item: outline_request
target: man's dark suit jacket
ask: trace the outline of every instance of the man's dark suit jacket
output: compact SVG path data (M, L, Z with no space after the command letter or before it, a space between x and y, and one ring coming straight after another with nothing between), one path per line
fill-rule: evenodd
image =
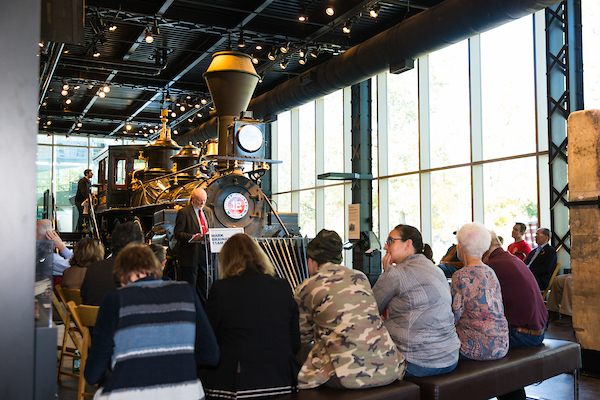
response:
M535 277L540 290L545 290L548 286L553 272L557 264L557 258L556 249L549 244L546 244L542 249L540 254L538 255L530 266L531 271ZM532 250L524 261L526 265L529 265L530 261L536 252L537 248Z
M119 287L113 277L113 268L115 260L115 256L110 257L110 258L92 263L88 267L83 281L80 290L82 298L82 304L96 306L100 306L102 299L106 293Z
M189 204L178 211L174 231L174 235L177 241L177 257L180 266L187 267L195 267L199 265L204 256L203 251L204 245L197 243L187 243L193 235L200 232L200 227L197 215L194 211L192 204ZM209 208L205 207L203 209L207 222L209 228L214 227L214 214Z

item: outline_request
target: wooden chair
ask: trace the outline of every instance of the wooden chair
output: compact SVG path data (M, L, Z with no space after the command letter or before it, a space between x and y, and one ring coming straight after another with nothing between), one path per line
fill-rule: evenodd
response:
M77 305L72 301L67 302L67 308L71 318L82 334L82 339L75 342L75 344L80 353L80 369L78 391L78 400L82 400L84 396L93 398L94 394L85 392L85 388L86 382L83 374L88 354L89 348L91 344L91 336L88 328L95 326L99 308L98 306Z
M542 295L544 302L546 302L554 280L557 275L558 271L560 270L561 264L562 263L557 263L550 280L549 283L548 287L543 291Z
M72 357L73 360L80 359L80 355L76 354L76 348L68 347L67 345L68 337L70 336L73 342L82 338L79 329L73 324L66 305L68 301L73 301L77 304L81 304L81 297L78 289L63 289L60 284L55 286L55 291L53 295L53 304L57 314L62 322L64 327L62 346L58 346L59 354L59 360L57 374L57 381L60 381L61 375L65 375L77 378L79 378L79 374L74 373L63 369L65 357Z

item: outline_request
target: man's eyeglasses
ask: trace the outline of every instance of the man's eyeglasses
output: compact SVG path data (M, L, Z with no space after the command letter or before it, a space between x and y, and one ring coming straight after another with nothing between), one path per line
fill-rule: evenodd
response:
M396 238L388 237L386 241L386 243L388 247L391 246L394 241L398 240L405 241L401 238Z

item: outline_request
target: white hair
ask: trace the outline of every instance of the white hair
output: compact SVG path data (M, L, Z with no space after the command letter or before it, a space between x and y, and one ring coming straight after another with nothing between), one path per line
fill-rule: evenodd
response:
M456 236L458 243L460 243L462 250L466 256L481 258L484 253L490 248L492 238L488 229L482 224L478 222L472 222L464 225L460 228Z
M36 233L37 240L46 240L45 236L47 231L52 230L52 223L50 220L46 219L41 219L43 220L37 220L36 223L37 232Z

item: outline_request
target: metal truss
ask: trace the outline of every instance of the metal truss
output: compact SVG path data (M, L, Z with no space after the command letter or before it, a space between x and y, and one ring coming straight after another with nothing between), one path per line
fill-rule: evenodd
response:
M563 249L570 254L570 233L567 205L568 201L567 158L567 119L572 111L583 109L583 85L581 48L581 0L564 0L554 6L546 8L545 14L547 85L549 148L550 188L550 211L552 238L552 244L558 250Z

